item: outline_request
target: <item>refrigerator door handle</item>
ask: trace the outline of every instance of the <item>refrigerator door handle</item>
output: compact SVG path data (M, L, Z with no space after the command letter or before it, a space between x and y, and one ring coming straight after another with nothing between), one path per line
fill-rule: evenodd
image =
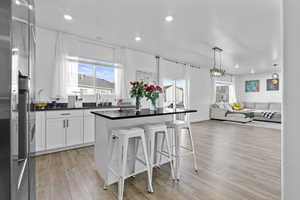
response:
M27 166L27 158L22 161L23 163L21 170L21 172L18 178L17 190L18 189L19 190L22 183L22 182L24 175L25 170Z

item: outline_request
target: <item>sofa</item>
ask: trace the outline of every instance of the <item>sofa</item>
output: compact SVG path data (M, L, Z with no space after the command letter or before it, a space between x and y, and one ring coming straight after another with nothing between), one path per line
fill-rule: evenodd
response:
M242 102L237 104L245 108L241 110L234 110L230 104L228 103L220 103L212 104L210 107L210 118L213 119L230 121L241 122L246 123L254 120L259 121L265 121L272 122L281 123L281 104L279 103L268 103L248 102ZM266 112L272 112L272 115L273 114L271 118L267 118L264 114Z
M233 109L229 107L229 103L227 106L224 102L224 104L212 104L210 107L210 119L220 120L229 121L240 122L244 123L249 122L253 120L253 113L251 116L251 112L236 111L232 110Z
M259 121L264 121L281 123L281 116L282 118L281 110L281 103L269 103L247 102L243 102L239 104L242 106L243 106L245 111L253 112L254 114L254 118L252 119ZM270 118L264 117L264 112L273 112L273 116Z

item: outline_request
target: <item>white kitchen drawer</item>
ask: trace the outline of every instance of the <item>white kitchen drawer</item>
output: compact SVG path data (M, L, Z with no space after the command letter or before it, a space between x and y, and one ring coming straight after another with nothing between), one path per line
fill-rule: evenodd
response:
M119 108L102 108L100 109L89 109L84 111L84 118L89 117L95 117L93 116L95 115L90 112L102 111L108 111L119 110Z
M47 119L51 119L66 118L79 117L83 117L83 112L85 111L81 110L64 110L62 111L47 111L46 115Z

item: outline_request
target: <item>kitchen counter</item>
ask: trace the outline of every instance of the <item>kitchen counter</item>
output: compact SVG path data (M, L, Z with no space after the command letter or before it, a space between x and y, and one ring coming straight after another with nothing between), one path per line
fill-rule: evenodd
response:
M193 110L177 109L175 110L167 108L168 109L160 108L156 111L152 111L148 109L143 109L140 111L136 111L135 109L131 109L119 111L101 111L91 112L91 113L96 115L102 117L112 120L127 119L131 118L150 117L165 115L182 114L186 113L190 113L197 112L197 110Z
M135 108L135 106L104 106L100 107L92 106L85 106L83 107L74 108L62 107L58 107L46 108L42 109L36 108L35 111L54 111L71 110L79 110L96 109L109 109L122 108L126 109L131 108Z
M161 108L156 111L152 111L148 109L143 109L138 112L134 109L130 109L119 111L118 110L112 111L95 111L89 112L95 116L95 160L96 168L97 172L103 179L107 179L107 184L109 185L118 182L119 177L109 171L107 171L107 167L109 160L118 161L120 153L116 153L109 157L108 146L109 141L108 140L111 134L112 130L125 128L132 127L142 127L147 124L164 123L170 122L174 120L174 115L178 114L191 113L197 112L197 110L174 109L165 109ZM144 166L135 165L131 159L128 163L128 173L140 173L140 171ZM135 145L131 142L128 147L128 153L129 157L133 157L133 155L136 155ZM117 161L110 165L113 169L117 170L119 166ZM161 163L163 164L169 162L169 159L163 157ZM122 152L121 146L117 146L114 152ZM172 134L168 134L168 137L170 137L170 141L175 141ZM157 149L161 149L161 144L158 144ZM158 141L161 136L160 133L157 137Z

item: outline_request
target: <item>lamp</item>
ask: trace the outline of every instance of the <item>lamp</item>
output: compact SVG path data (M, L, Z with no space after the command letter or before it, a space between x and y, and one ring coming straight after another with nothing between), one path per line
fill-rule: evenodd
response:
M221 52L223 51L222 49L218 47L214 47L213 49L214 53L214 65L212 69L211 68L210 73L212 77L221 77L225 75L225 70L223 69L222 68L221 56ZM216 57L216 53L219 53L219 62L220 60L219 68L217 68Z

